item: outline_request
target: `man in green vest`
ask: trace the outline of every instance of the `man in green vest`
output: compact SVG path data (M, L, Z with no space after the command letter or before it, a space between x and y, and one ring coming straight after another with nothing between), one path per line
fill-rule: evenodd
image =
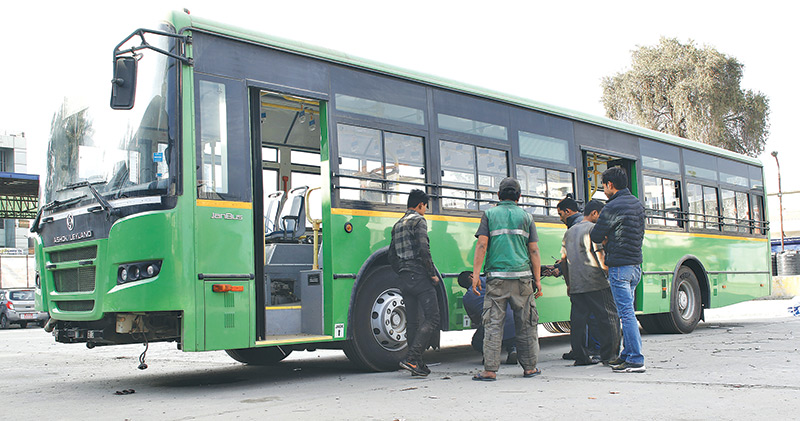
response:
M494 381L500 365L501 346L506 307L509 303L514 313L517 343L518 359L524 370L523 377L534 377L542 372L536 367L539 349L538 336L538 312L535 305L535 298L541 297L540 260L538 245L538 237L532 215L526 212L517 205L520 197L520 185L514 178L508 177L500 182L498 194L501 203L484 212L476 235L477 239L472 276L472 292L478 294L481 287L479 275L483 264L487 278L482 320L485 329L484 346L484 371L474 376L472 380L485 381Z

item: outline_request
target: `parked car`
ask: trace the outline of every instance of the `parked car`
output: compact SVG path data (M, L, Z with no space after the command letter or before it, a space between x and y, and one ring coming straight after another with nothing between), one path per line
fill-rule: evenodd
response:
M10 324L17 324L24 328L30 323L35 323L41 326L45 325L49 318L48 312L40 312L35 309L34 304L34 291L30 289L10 289L0 292L0 328L4 329L9 327Z

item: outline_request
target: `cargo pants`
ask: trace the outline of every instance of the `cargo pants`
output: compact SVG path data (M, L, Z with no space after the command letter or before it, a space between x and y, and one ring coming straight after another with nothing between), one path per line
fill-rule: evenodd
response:
M518 360L525 371L536 369L539 350L538 333L538 312L535 304L532 277L526 277L515 279L494 278L488 277L486 284L486 293L482 316L482 321L485 331L485 335L483 343L484 367L486 371L498 372L500 365L504 322L507 306L509 303L514 314Z

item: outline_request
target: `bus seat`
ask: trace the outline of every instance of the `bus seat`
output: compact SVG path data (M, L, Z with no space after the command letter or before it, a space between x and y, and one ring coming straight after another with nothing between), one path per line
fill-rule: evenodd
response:
M301 236L305 234L305 221L306 217L305 210L305 194L308 189L307 185L292 189L288 194L277 221L277 229L266 236L265 241L284 241L293 242L298 241Z
M264 205L265 231L267 235L279 229L278 222L278 217L284 193L283 191L276 191L268 194Z

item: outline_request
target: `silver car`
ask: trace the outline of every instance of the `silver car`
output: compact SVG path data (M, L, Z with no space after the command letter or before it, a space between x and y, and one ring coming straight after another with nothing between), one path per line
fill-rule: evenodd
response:
M17 324L24 329L30 323L35 323L43 327L50 316L47 312L40 312L35 309L34 304L34 291L30 289L10 289L0 291L0 328L4 329L9 327L10 324Z

